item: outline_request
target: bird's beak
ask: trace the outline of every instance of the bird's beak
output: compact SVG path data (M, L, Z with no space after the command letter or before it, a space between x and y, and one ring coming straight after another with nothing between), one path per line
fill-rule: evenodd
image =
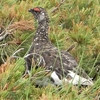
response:
M29 9L28 12L32 12L33 10L34 9Z

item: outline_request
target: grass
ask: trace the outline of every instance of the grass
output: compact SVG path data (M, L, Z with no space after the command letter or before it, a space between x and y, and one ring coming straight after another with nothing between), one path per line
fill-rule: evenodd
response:
M99 64L95 66L96 62L100 62L100 38L99 40L100 34L100 1L98 0L92 1L94 0L72 0L74 1L69 0L65 0L65 2L59 7L60 1L56 0L48 0L44 1L38 0L37 1L33 0L5 0L7 1L1 0L0 3L0 24L1 32L7 28L7 32L9 32L9 34L6 38L1 41L0 42L0 52L1 52L0 56L0 61L1 65L0 66L0 100L55 100L99 100L100 98L100 66ZM64 86L60 87L53 87L55 86L49 84L48 86L41 88L36 88L34 84L35 80L44 76L47 78L48 74L42 73L39 74L40 71L44 71L41 68L36 71L33 67L34 78L32 81L29 76L29 78L22 78L22 74L24 70L24 57L28 50L30 46L32 40L32 36L34 35L36 27L32 15L28 13L28 9L37 6L45 7L48 12L50 19L49 37L51 41L54 45L60 49L62 49L67 50L71 45L75 43L75 46L70 52L75 58L79 63L80 67L82 67L87 73L90 77L93 77L94 85L91 87L85 87L73 86L70 84L65 84ZM13 53L20 48L24 48L24 50L19 52L18 54L19 58L15 60L10 58ZM53 12L52 11L57 7L58 7L58 9ZM6 44L5 46L1 46L1 44Z

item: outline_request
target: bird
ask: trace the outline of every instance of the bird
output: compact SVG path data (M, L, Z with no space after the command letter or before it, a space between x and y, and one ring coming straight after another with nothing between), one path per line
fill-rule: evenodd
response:
M51 72L50 77L54 85L63 85L63 83L69 83L67 84L77 85L79 84L85 86L92 86L93 84L92 78L90 78L84 70L80 67L75 59L68 51L60 50L55 46L52 44L48 36L48 34L49 22L50 22L48 14L45 8L39 7L35 7L28 10L33 15L35 20L37 21L38 25L37 29L33 38L33 40L30 48L26 56L24 57L25 61L25 71L23 75L24 77L27 74L29 74L32 67L32 62L34 59L34 64L36 64L36 68L41 67L45 68L45 70L49 70Z

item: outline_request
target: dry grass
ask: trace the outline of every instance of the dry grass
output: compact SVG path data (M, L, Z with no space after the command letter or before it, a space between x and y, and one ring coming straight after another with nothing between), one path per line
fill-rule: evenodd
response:
M49 1L49 0L45 1L41 0L36 1L30 0L6 0L8 1L1 0L0 3L0 34L0 38L2 38L2 35L7 34L7 36L0 41L0 49L1 55L0 63L2 63L0 66L0 99L3 100L57 100L99 100L100 98L100 65L95 66L96 62L100 62L100 38L99 40L100 34L100 1L98 0L95 1L91 0L90 1L84 0L76 0L72 1L68 0L61 0L62 2L56 1L58 0L53 1L53 0ZM36 7L37 6L45 7L49 14L50 20L49 37L51 41L55 46L59 46L60 49L64 49L66 50L73 44L75 44L75 47L70 52L75 58L79 63L80 66L87 72L89 76L94 78L94 86L90 87L81 87L68 85L62 86L62 88L51 86L52 85L41 88L36 88L33 84L34 80L31 82L29 78L24 79L23 77L22 79L22 74L24 70L24 65L25 61L24 61L23 57L29 49L35 28L35 24L33 18L33 16L28 13L28 9L32 7ZM15 52L20 48L24 48L24 50L19 52L17 55L21 57L18 59L10 60L11 55ZM38 73L38 71L33 70L33 72ZM4 61L5 63L1 62ZM6 56L7 58L4 57Z

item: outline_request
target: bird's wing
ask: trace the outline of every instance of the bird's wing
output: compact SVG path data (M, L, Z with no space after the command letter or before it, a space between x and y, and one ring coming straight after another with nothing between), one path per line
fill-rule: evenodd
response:
M68 82L72 83L71 82L73 81L74 86L76 83L77 85L80 79L80 84L85 85L91 85L93 84L90 78L82 68L78 66L78 64L74 58L72 57L70 53L62 51L60 53L57 49L53 49L53 48L49 50L44 49L46 50L42 53L42 55L44 59L46 64L46 68L49 69L50 69L54 72L51 74L51 77L55 78L53 79L57 81L55 82L60 84L62 82L61 79L63 79L65 76L65 81Z

